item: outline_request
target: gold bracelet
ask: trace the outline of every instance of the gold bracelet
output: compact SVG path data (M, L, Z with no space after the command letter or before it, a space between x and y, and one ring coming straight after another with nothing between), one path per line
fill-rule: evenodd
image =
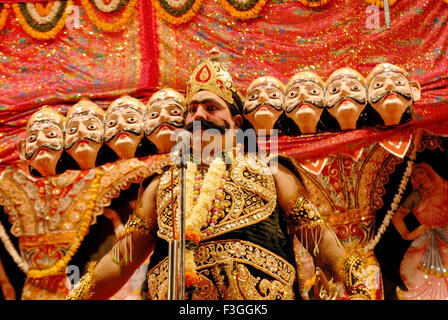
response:
M123 230L117 238L116 243L128 235L135 232L150 236L153 234L150 230L147 224L142 217L140 217L137 213L133 213L129 218L125 225L124 229Z
M308 227L321 224L325 221L321 217L316 207L310 202L308 200L305 196L300 195L295 199L293 200L291 208L288 213L287 219L292 226L295 227L307 226Z
M344 265L345 283L350 297L362 297L371 300L371 295L365 283L366 278L365 271L365 267L364 260L359 252L353 250L346 260Z
M87 270L86 274L84 275L70 292L65 300L88 300L94 295L95 291L95 281L96 283L95 268L97 263L96 261L92 261L88 263Z

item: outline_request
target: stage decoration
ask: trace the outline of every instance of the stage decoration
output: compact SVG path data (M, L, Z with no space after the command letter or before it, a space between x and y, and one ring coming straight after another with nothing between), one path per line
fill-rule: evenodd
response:
M128 24L135 11L135 9L139 0L116 0L106 3L102 0L80 0L87 15L94 25L106 32L119 32Z
M5 25L9 14L9 10L10 6L9 4L0 3L0 31L2 30Z
M406 168L399 186L399 190L395 195L390 209L385 216L381 225L377 230L377 234L375 236L364 248L366 252L374 249L376 245L380 240L386 229L389 225L392 218L398 208L409 179L412 173L413 168L415 159L417 154L417 150L421 140L421 130L416 135L413 148L409 157Z
M159 16L164 20L174 25L178 25L183 24L191 20L198 12L202 5L202 0L153 0L153 4Z
M42 40L55 38L56 36L65 26L68 15L68 10L73 4L72 0L63 0L57 1L49 2L45 8L39 3L22 2L12 4L13 9L22 27L31 37Z
M369 4L370 4L379 8L384 8L384 1L388 1L390 6L394 5L398 0L362 0L364 1Z
M219 2L226 11L230 13L231 16L244 20L254 18L258 16L260 12L266 4L266 0L219 0ZM311 0L310 2L320 3L322 1L315 1ZM328 0L322 0L326 2Z
M11 241L5 229L1 223L0 224L0 238L7 251L13 259L14 261L25 274L28 272L29 268L28 264L21 258Z

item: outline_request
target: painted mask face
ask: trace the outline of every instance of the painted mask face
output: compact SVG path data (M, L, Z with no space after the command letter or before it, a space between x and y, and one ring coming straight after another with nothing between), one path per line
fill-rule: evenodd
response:
M370 80L368 88L368 95L371 106L375 109L384 121L384 125L396 125L400 123L403 115L408 108L412 107L415 100L414 97L420 97L420 86L415 82L410 82L406 76L400 72L390 71L385 71L377 74Z
M81 169L88 169L94 167L98 152L101 147L103 140L103 123L101 118L91 113L86 112L81 114L76 114L68 120L65 130L65 148L68 154L80 165Z
M340 75L334 77L328 82L326 90L325 99L326 107L331 116L332 116L336 119L340 126L341 130L357 129L357 121L361 113L366 106L366 90L364 85L358 76L346 72Z
M133 101L137 99L128 97L128 99L120 98L115 101L108 109L105 116L105 127L104 134L106 144L117 154L120 159L125 159L134 157L138 146L144 136L143 129L143 117L142 113L143 109L139 102Z
M251 85L248 88L243 110L245 118L251 123L255 130L264 129L269 130L273 129L275 123L283 112L284 104L284 96L283 92L284 88L284 84L274 77L260 77L253 81Z
M185 100L181 95L181 94L173 90L162 89L165 91L160 91L154 94L148 103L145 122L145 128L146 136L151 142L155 144L158 150L167 149L167 148L171 149L175 142L173 135L176 129L180 129L184 127L185 123Z
M63 132L61 126L50 120L44 120L40 121L36 121L30 125L26 132L26 137L23 146L23 156L29 165L38 171L43 176L47 176L56 174L56 167L63 151Z
M285 95L285 110L286 116L292 119L299 128L302 134L307 134L316 133L317 126L324 107L324 93L322 80L314 80L319 76L315 75L311 76L302 75L304 76L298 75L288 83Z

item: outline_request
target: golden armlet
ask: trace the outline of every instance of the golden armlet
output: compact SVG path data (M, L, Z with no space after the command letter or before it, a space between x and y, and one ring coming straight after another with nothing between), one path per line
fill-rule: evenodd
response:
M95 268L97 263L96 261L92 261L88 263L87 270L86 274L82 277L72 290L71 290L65 300L87 300L91 298L94 294L95 290Z
M364 266L364 261L358 252L354 252L346 259L344 267L345 281L346 286L349 294L351 298L358 297L364 298L370 300L371 298L370 292L365 283L366 278Z
M287 215L287 219L290 226L298 235L299 239L308 251L308 240L310 236L314 244L313 254L316 255L320 252L318 248L322 233L322 225L325 224L317 209L306 197L300 195L291 201L290 209Z
M120 264L126 265L128 262L132 262L132 234L139 233L147 236L153 239L155 237L153 232L149 228L146 222L137 213L133 213L129 218L123 230L118 237L114 246L112 249L112 259L115 263ZM124 252L120 252L120 244L122 241L124 244Z

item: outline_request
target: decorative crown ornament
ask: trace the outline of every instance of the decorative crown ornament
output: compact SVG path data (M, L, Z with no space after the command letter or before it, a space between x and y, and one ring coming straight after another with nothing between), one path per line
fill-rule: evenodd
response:
M66 118L67 122L76 115L88 113L92 114L97 117L101 119L105 116L105 111L95 103L90 100L86 98L82 98L79 102L72 106L67 113Z
M128 95L123 95L112 102L107 109L105 114L106 116L117 109L127 107L127 108L131 108L135 110L141 114L143 114L146 109L146 105L138 99L130 96Z
M209 53L209 58L198 65L194 70L187 85L187 103L189 103L194 95L201 90L206 90L214 93L226 101L231 104L235 103L231 93L234 93L241 97L242 97L236 88L231 75L225 62L225 56L216 49L212 49Z
M362 74L355 70L350 68L340 68L335 71L331 74L327 80L327 85L331 82L338 79L348 77L356 79L364 85L366 84L366 80Z
M288 89L296 83L302 82L305 81L311 81L317 84L321 87L324 88L325 84L323 80L317 73L310 71L306 70L308 71L301 71L293 75L287 83L286 85L286 89L284 90L288 91Z
M184 96L179 92L171 88L164 88L154 93L148 101L147 103L147 107L151 106L151 105L157 101L169 99L173 99L185 112L186 110L186 100Z
M43 106L38 110L34 113L32 115L29 119L26 126L26 130L27 130L36 122L50 121L61 127L62 129L65 122L65 118L61 113L54 109L49 106Z

